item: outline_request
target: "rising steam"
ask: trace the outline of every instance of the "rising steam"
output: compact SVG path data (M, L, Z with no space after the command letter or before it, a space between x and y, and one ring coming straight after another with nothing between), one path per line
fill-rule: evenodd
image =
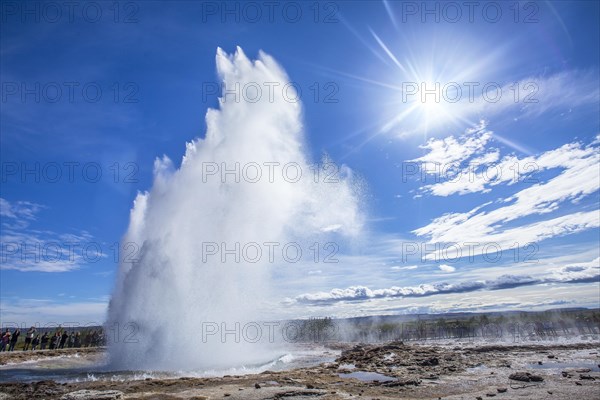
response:
M265 253L255 262L236 261L234 256L228 256L224 263L220 256L205 257L206 243L225 244L230 250L236 244L301 241L328 231L338 235L355 235L361 230L362 221L356 185L349 169L342 167L335 182L316 179L304 149L300 101L293 101L289 81L285 71L269 56L261 52L257 61L250 61L239 47L234 55L228 55L218 48L216 58L217 70L225 88L261 86L265 91L251 100L222 96L218 110L210 109L206 112L207 131L204 138L187 143L185 155L178 169L166 156L155 161L153 185L149 192L140 193L135 200L124 242L133 244L123 254L109 310L108 325L109 332L119 331L110 342L109 353L112 366L121 369L185 370L241 366L263 361L268 355L263 343L236 342L233 338L205 343L202 339L203 322L228 323L230 328L237 322L263 320L267 319L272 270L284 262L280 257L273 264ZM239 176L247 165L246 173L252 181ZM228 175L222 176L223 168L235 171ZM270 94L265 90L270 86L275 88Z

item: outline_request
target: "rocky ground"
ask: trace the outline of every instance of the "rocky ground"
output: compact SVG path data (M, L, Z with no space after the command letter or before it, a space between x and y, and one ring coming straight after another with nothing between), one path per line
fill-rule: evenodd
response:
M530 345L503 345L469 344L455 347L392 342L385 344L372 345L340 344L336 349L342 353L334 362L321 364L315 367L276 372L267 371L260 374L211 378L151 379L121 382L99 381L60 384L52 381L28 383L0 383L0 399L243 399L321 399L326 400L356 398L375 399L529 399L575 399L588 400L600 398L600 346L599 342L589 343Z

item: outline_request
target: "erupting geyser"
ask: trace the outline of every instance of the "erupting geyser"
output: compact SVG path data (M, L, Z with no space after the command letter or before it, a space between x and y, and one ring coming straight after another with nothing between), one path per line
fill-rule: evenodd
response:
M356 187L350 169L341 167L335 179L327 179L315 173L303 150L301 106L285 72L270 56L261 52L257 61L250 61L239 47L232 57L218 48L216 58L217 69L225 91L218 110L209 109L206 115L207 129L206 137L187 144L181 166L177 169L167 157L155 160L154 181L151 191L138 194L131 212L130 225L123 242L133 244L123 253L113 295L110 302L107 329L115 335L109 343L110 362L113 368L128 369L182 370L235 367L265 361L269 356L263 339L255 343L229 335L222 340L203 341L203 330L206 325L234 327L236 323L269 319L268 306L278 303L268 297L272 270L284 263L280 250L274 252L275 263L265 251L264 243L304 243L317 235L354 235L360 231L362 223ZM246 247L247 255L223 253L223 247L240 253ZM257 256L256 246L247 244L257 244L264 252ZM238 96L229 94L238 87Z

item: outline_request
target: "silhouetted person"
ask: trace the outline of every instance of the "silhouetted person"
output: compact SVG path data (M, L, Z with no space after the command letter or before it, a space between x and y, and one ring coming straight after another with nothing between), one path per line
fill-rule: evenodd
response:
M32 340L31 343L31 349L32 351L36 350L36 349L40 342L40 337L38 333Z
M69 336L67 340L67 344L68 348L72 348L74 347L75 339L75 334L73 330L69 335Z
M24 351L28 350L29 346L30 346L32 341L36 334L36 330L35 327L32 326L27 332L26 334L24 347L23 349Z
M8 349L11 337L11 334L8 328L7 328L5 332L2 335L0 339L0 351L7 351Z
M45 332L42 336L40 341L41 349L41 350L45 350L49 341L49 336L47 332Z
M11 337L9 350L7 351L13 351L15 347L17 342L20 335L20 331L17 327L13 333Z
M57 348L59 344L60 338L60 333L58 332L56 332L52 337L50 340L50 350L53 350Z
M59 349L63 349L68 338L68 333L65 331L64 330L60 339Z

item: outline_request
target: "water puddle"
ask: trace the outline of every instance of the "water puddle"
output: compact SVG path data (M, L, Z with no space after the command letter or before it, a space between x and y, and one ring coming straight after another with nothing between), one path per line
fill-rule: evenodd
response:
M345 363L347 364L341 364L338 366L338 370L353 370L357 367L354 364L350 363Z
M483 364L480 364L480 365L473 367L467 368L467 372L482 372L480 371L488 370L489 368Z

